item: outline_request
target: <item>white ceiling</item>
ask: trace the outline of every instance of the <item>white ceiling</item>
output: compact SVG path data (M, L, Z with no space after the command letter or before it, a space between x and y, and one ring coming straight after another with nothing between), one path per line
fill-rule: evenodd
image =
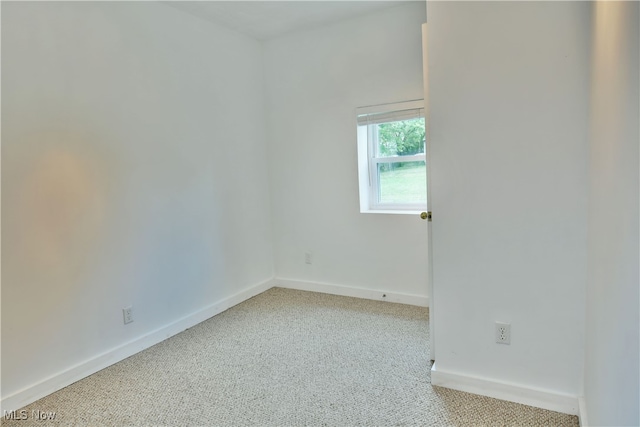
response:
M386 1L370 0L348 1L191 1L183 0L162 2L173 7L206 20L238 31L259 40L266 40L300 30L313 28L383 9L421 0L394 0Z

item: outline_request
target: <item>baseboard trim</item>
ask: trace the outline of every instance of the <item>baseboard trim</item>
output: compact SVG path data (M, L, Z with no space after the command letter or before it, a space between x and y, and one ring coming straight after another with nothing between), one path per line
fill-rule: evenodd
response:
M221 300L207 307L177 320L163 327L157 329L70 368L2 399L0 405L0 411L10 411L19 409L67 386L169 338L214 316L240 303L273 287L273 280L271 279L253 286Z
M493 381L481 378L443 371L436 368L436 364L434 364L431 370L431 384L435 386L439 386L499 399L523 404L540 408L572 415L579 415L578 406L578 397L562 394L510 384Z
M579 422L581 427L588 427L589 424L588 421L586 403L585 397L583 396L582 396L578 398L579 415L578 413L579 418Z
M416 295L400 293L389 291L383 291L339 285L298 280L282 278L276 278L273 280L274 286L291 289L317 292L336 295L391 302L425 307L429 306L429 301L427 296Z

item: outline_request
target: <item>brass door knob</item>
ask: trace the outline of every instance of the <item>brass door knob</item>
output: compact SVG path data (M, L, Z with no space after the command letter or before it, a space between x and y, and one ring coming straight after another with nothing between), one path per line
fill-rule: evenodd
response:
M420 215L421 219L431 221L432 217L432 213L430 212L422 212Z

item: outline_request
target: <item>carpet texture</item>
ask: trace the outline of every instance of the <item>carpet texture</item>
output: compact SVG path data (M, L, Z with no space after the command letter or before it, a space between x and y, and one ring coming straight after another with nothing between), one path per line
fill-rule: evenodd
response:
M68 426L385 426L579 426L577 417L451 390L430 385L428 309L412 306L277 288L273 288L165 341L27 406L28 420L3 420L2 426L58 425ZM31 411L56 412L55 420L39 421L34 419Z

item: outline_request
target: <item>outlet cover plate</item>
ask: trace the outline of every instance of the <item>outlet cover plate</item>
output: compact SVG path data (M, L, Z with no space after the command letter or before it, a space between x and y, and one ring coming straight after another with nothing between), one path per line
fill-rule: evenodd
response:
M131 306L129 307L123 308L123 318L124 324L127 324L133 322L133 317L132 308Z
M505 344L510 345L511 333L510 324L502 322L495 322L495 335L496 343L501 344Z

